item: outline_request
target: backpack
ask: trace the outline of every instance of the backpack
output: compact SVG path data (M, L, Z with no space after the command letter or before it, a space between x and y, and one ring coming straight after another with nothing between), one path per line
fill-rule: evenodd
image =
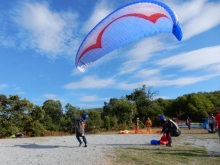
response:
M189 125L190 119L186 119L186 125Z
M84 130L83 125L82 127L83 121L81 120L79 120L76 125L75 130L76 134L80 136L84 136Z
M171 135L172 137L176 137L180 136L181 132L181 131L176 123L177 122L172 121L174 120L169 119L168 120L172 125L172 130Z
M212 116L209 120L209 124L213 124L214 122L214 117Z

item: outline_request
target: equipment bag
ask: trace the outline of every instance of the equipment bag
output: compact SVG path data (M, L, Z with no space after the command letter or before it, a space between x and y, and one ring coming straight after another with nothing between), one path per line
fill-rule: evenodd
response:
M78 121L75 128L77 136L78 135L83 136L84 134L84 130L82 125L82 121L80 121L82 120Z
M173 129L171 133L172 138L173 137L177 137L180 136L181 132L181 130L180 130L178 125L177 124L177 123L170 119L169 120L172 124L173 125Z

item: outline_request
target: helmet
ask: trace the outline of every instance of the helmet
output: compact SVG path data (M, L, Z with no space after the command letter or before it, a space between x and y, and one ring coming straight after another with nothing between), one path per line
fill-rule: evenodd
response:
M88 114L83 114L82 117L85 121L88 117Z
M164 121L165 120L165 116L161 115L159 116L159 120Z

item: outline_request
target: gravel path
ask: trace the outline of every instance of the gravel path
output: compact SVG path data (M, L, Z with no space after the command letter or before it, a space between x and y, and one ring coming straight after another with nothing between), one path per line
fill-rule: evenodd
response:
M134 135L130 134L123 135L119 134L113 134L109 135L87 135L88 147L78 147L78 143L75 136L51 137L28 138L14 139L0 139L0 165L12 165L16 164L29 165L29 164L36 165L74 165L72 164L81 165L106 165L111 164L111 160L107 156L112 149L119 146L133 145L146 146L150 145L150 141L153 139L159 140L162 135L156 134L152 134L148 135L138 134ZM206 137L196 138L191 135L183 134L177 138L173 138L173 145L180 145L184 144L201 146L205 146L210 153L214 151L220 154L220 150L219 146L220 142L216 135L212 138L204 138Z

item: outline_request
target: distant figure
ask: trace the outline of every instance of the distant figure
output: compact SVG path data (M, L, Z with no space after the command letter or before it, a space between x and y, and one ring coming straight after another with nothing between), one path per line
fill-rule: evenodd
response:
M207 129L207 128L206 124L207 126L207 121L205 117L202 117L202 123L203 123L202 127L203 129Z
M81 147L82 143L81 139L80 138L81 136L85 145L83 146L86 147L87 147L87 140L85 134L85 127L86 119L88 118L88 114L84 114L79 118L71 118L75 121L76 121L75 131L76 133L76 137L79 143L79 147Z
M161 115L159 118L160 121L162 125L162 129L161 133L165 134L168 141L168 145L167 143L166 146L171 147L172 147L171 142L172 144L171 134L173 131L173 124L169 121L171 120L167 120L166 121L165 116Z
M220 139L220 109L218 109L218 113L215 117L215 128L218 133Z
M205 117L202 117L202 122L203 124L207 122Z
M191 124L192 120L188 117L186 121L186 125L188 125L188 129L190 130L191 128Z
M177 117L176 120L177 125L179 125L179 119Z
M136 123L135 134L138 134L139 130L139 123L140 121L138 117L137 116Z
M151 133L151 129L152 123L149 117L148 117L146 121L146 127L148 132Z
M210 129L211 133L213 133L214 129L215 117L214 118L213 114L211 114L209 119L208 122Z

